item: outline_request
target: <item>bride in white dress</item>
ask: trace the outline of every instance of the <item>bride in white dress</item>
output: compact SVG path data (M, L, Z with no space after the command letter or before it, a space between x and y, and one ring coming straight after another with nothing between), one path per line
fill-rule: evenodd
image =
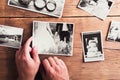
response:
M40 55L41 54L51 54L49 53L53 54L51 53L57 53L58 51L57 47L54 40L53 35L51 31L49 23L45 22L35 22L34 25L34 33L33 36L34 36L33 40L34 38L33 43L33 47L34 45L37 49Z

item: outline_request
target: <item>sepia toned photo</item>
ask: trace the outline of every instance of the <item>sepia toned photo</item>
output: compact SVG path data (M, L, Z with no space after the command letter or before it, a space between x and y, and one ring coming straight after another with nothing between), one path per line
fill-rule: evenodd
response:
M108 32L107 39L109 41L113 41L120 42L120 22L116 21L112 21Z
M78 3L78 8L79 8L93 15L94 15L99 18L103 20L105 20L105 19L107 16L113 4L113 0L80 0L79 5Z
M84 61L85 62L99 61L104 60L104 55L102 45L102 41L101 37L102 39L101 35L101 31L94 31L92 32L82 32L82 39L83 47Z
M62 23L50 22L34 21L33 24L33 47L34 45L37 49L40 55L41 54L55 55L59 55L72 56L73 52L73 41L74 37L73 39L74 35L74 25L70 23Z
M57 17L61 17L62 15L63 10L64 6L65 0L8 0L8 5L11 6L23 9L31 11L40 13L52 16Z
M23 29L21 28L17 28L8 26L0 25L0 46L3 46L15 48L20 48L21 47L22 37L23 33Z

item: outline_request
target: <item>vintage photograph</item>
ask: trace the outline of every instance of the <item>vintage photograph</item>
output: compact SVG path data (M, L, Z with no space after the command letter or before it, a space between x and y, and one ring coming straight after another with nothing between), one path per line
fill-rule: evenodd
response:
M37 49L40 55L41 54L56 55L72 56L73 52L73 41L74 37L73 39L74 35L74 24L70 23L52 22L35 21L34 21L33 22L33 47L34 45Z
M112 21L108 32L107 39L107 40L112 41L120 42L120 22L116 21Z
M61 17L62 15L63 10L64 6L65 0L8 0L8 5L11 6L23 9L31 11L40 13L52 16L57 17Z
M12 27L10 26L0 25L0 46L10 47L15 48L20 48L21 47L22 37L23 33L23 29L21 28Z
M84 61L85 62L99 61L104 60L104 55L102 45L102 41L101 37L102 39L101 35L101 31L93 31L91 32L82 32L82 41L83 47Z
M78 8L79 8L97 17L103 20L105 20L105 19L107 16L113 4L113 0L80 0L79 5L78 3Z

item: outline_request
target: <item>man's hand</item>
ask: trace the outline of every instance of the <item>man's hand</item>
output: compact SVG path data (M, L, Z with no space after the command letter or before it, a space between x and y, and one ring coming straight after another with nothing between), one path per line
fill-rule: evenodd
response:
M69 80L69 76L67 68L65 64L62 60L57 58L58 57L51 58L53 57L49 57L49 58L44 60L43 63L43 65L45 70L44 74L42 71L42 74L43 80Z
M32 40L32 38L29 38L23 48L20 48L16 53L16 63L18 71L19 76L18 80L34 80L35 77L37 72L38 72L38 71L40 64L40 60L38 54L38 53L35 48L31 48L30 45L30 44Z

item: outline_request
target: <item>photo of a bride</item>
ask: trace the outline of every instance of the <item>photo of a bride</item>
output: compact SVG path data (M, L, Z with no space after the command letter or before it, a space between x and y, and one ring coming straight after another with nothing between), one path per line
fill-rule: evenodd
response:
M37 49L40 55L41 54L46 54L55 55L59 55L72 56L73 50L73 24L61 23L54 23L46 22L38 21L34 21L33 24L33 44L32 46L37 48ZM62 24L59 27L58 29L58 24ZM59 32L61 29L61 35ZM61 28L62 26L63 28L63 29Z

